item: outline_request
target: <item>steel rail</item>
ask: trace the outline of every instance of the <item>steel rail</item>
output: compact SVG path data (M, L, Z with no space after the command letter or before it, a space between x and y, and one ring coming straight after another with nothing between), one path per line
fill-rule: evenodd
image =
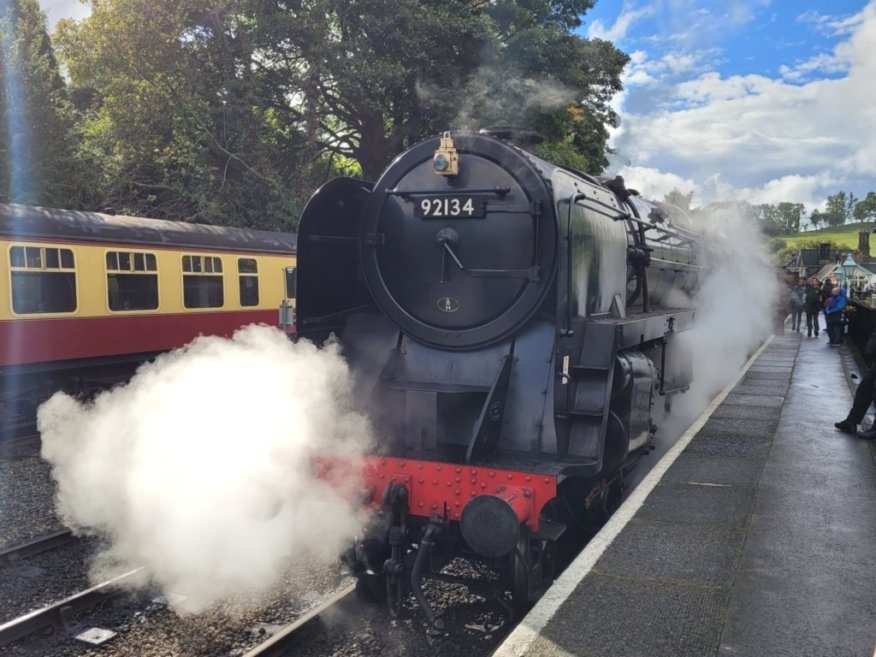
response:
M143 570L142 566L57 602L40 609L33 611L0 625L0 646L6 645L44 628L58 624L65 625L76 613L93 607L104 600L119 594L117 586L132 579Z
M24 559L43 552L49 551L78 539L74 537L68 528L34 538L22 543L16 545L0 548L0 564L12 565L16 565L20 559Z
M34 448L40 444L40 434L35 433L35 423L31 423L30 429L32 429L31 433L26 433L22 435L11 435L7 427L0 429L0 458L5 458L9 455L14 454L17 450Z
M297 632L317 621L321 615L329 609L350 597L355 591L355 582L336 592L325 599L316 606L294 621L273 635L267 640L246 653L243 657L279 657L287 654L286 648Z

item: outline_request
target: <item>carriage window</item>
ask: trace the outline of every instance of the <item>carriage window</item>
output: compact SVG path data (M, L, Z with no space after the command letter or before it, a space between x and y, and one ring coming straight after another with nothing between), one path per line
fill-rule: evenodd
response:
M239 258L238 263L240 295L240 300L241 306L257 306L259 302L259 293L257 261L252 258Z
M62 313L75 311L77 306L75 273L73 252L69 249L46 247L26 247L16 246L10 248L12 299L13 311L18 314Z
M224 303L224 291L221 259L215 256L187 255L182 258L183 275L184 307L189 308L205 308L222 307Z
M157 262L154 254L123 252L106 252L108 302L110 310L115 311L154 310L158 308L158 287Z
M296 267L285 267L286 296L289 299L296 297L297 290L296 275Z

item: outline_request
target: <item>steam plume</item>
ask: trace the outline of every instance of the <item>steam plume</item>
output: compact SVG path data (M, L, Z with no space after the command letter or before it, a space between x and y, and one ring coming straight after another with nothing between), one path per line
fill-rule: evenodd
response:
M776 305L780 292L776 271L764 248L760 231L754 223L729 206L709 213L701 213L691 220L691 226L703 235L702 256L708 270L692 305L697 309L694 327L681 336L693 355L693 383L689 392L675 399L672 424L682 430L736 374L749 356L772 332Z
M57 507L64 521L79 533L103 536L110 546L98 562L122 568L144 567L149 580L175 599L186 596L178 610L200 611L230 594L253 595L268 587L293 558L333 560L358 524L354 513L337 492L310 475L309 458L313 450L342 450L346 455L361 453L370 441L367 420L350 410L351 378L336 344L320 349L305 341L292 344L280 331L255 325L238 331L231 340L205 336L140 368L130 383L101 394L92 403L82 403L60 392L39 408L38 424L43 440L42 455L51 462L58 487Z

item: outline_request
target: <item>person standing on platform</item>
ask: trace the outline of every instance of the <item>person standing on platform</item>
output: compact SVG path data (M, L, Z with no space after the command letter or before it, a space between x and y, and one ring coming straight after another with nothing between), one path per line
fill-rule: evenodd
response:
M843 328L843 317L846 304L846 294L844 289L837 286L832 289L831 296L825 308L826 325L829 338L829 346L836 347L840 346L842 342Z
M826 277L823 282L821 290L822 292L822 299L823 305L831 296L833 290L835 286L832 280L828 277Z
M789 302L792 324L792 331L800 332L801 322L804 305L804 288L800 280L796 279L789 290Z
M806 314L807 336L811 338L813 334L817 338L819 334L819 318L823 305L823 298L821 292L820 285L817 278L813 277L810 281L809 285L805 287L804 298L804 309Z
M876 327L867 340L863 353L865 363L869 369L867 373L861 380L855 392L852 406L845 419L833 425L843 433L854 434L863 439L870 440L876 439L876 425L866 430L857 430L857 425L862 422L871 403L876 404L876 367L873 362L876 355Z

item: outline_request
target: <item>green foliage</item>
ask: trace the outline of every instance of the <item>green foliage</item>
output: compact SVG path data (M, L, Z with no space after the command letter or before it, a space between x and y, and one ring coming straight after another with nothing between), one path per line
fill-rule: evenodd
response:
M69 104L46 28L46 19L35 0L8 0L0 4L0 127L0 194L14 202L53 206L77 206L76 190L79 177L70 138L72 124Z
M876 220L876 192L871 191L867 193L865 198L854 205L853 214L854 219L859 222Z
M786 241L789 249L808 248L814 248L823 243L829 243L846 250L855 250L858 245L858 233L863 228L869 228L864 224L848 224L843 226L823 228L817 231L811 231L781 235L780 238Z
M772 238L768 243L767 248L770 253L776 253L787 249L787 241L777 238Z
M606 165L607 128L618 121L608 102L620 88L620 74L628 58L607 42L584 39L571 33L593 0L501 0L489 3L466 0L398 0L389 7L383 0L91 0L92 15L80 23L61 22L56 39L70 76L72 96L78 115L79 157L95 166L94 184L104 205L129 213L268 227L290 227L313 188L339 172L356 170L367 178L375 178L398 153L422 139L448 129L503 124L539 130L547 139L538 152L567 166L596 173Z
M844 191L840 191L828 197L826 204L826 211L820 214L823 222L830 226L839 226L845 223L850 215L848 208L848 203L849 199Z

